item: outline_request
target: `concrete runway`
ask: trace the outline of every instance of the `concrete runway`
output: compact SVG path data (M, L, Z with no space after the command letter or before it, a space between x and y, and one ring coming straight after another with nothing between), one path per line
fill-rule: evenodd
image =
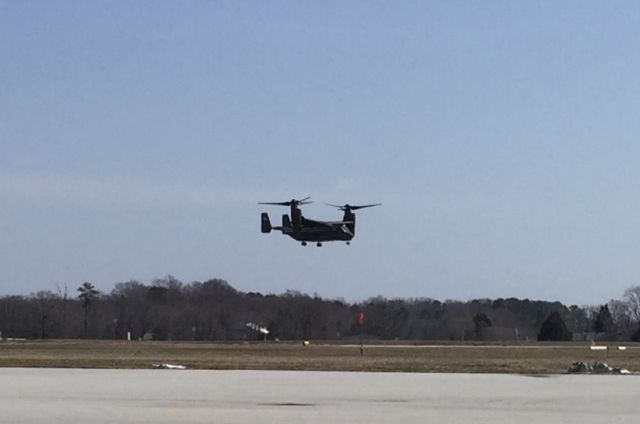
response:
M509 423L637 423L640 412L640 378L636 376L601 376L571 375L535 376L480 374L431 374L252 371L39 369L0 368L0 423L95 423L279 423L293 422L316 423Z

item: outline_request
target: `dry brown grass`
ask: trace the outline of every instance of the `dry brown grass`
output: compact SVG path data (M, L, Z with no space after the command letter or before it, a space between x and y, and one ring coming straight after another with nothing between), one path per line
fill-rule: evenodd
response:
M198 369L242 369L347 371L517 373L525 374L564 373L573 362L599 360L634 371L640 371L640 344L627 344L627 351L618 351L613 343L609 352L591 351L586 343L545 344L541 343L499 344L435 344L369 343L364 345L364 355L360 355L359 345L324 344L312 341L310 346L304 348L301 343L264 343L260 342L242 343L163 342L72 340L53 340L49 341L0 341L0 367L63 367L86 368L150 368L152 363L175 363Z

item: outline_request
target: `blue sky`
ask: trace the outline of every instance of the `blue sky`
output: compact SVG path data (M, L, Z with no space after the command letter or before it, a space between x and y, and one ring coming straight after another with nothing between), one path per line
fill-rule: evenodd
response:
M240 290L278 293L291 289L354 301L374 296L468 299L483 297L522 297L591 305L620 297L626 287L640 283L640 222L638 194L640 186L640 79L639 5L634 2L308 2L90 2L0 1L0 294L27 293L68 285L71 290L88 280L107 292L117 282L135 279L146 282L170 273L185 282L223 277ZM352 245L301 246L287 237L259 233L259 213L267 210L275 221L287 210L256 205L257 201L280 201L310 195L317 201L303 209L308 217L333 220L342 216L322 203L384 203L358 213L358 234Z

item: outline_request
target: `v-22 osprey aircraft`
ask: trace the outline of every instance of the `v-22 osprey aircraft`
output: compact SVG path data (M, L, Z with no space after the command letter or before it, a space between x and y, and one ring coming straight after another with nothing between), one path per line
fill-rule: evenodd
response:
M287 235L300 242L304 247L309 242L315 242L317 246L322 246L322 242L333 241L345 241L348 245L355 235L356 216L353 211L364 208L372 207L381 205L381 203L354 206L348 204L342 205L326 204L335 207L345 212L341 221L322 221L305 218L299 206L311 203L310 196L300 200L294 199L283 202L260 202L259 204L263 205L290 206L290 216L286 214L282 215L282 226L272 226L268 213L264 212L261 215L261 229L262 233L269 233L273 230L281 231L283 235Z

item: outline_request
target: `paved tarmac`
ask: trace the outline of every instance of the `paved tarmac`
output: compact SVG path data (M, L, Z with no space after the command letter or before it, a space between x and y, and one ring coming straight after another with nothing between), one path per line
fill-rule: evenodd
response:
M487 423L637 423L640 416L640 376L594 376L580 375L526 376L518 375L309 372L253 371L42 369L41 369L0 368L0 423L90 423L284 423L293 422L316 423Z

